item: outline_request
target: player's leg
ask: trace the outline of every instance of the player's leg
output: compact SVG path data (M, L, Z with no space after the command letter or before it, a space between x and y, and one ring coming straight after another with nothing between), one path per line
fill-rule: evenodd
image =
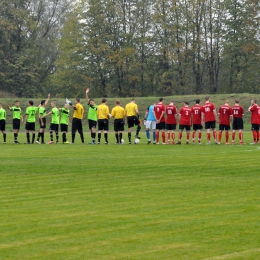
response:
M216 122L214 121L211 122L211 127L213 132L213 136L215 144L219 143L217 141L217 135L216 126Z
M200 125L198 131L198 144L201 144L202 132L202 125Z
M182 137L183 133L184 127L183 125L179 125L179 131L178 138L178 142L175 144L181 144Z
M26 144L30 144L30 132L29 134L30 128L30 123L26 122L26 127L25 125L26 132L26 136L27 142L24 143Z
M98 121L98 144L100 144L101 140L101 133L103 129L103 122L100 118Z
M78 128L77 128L80 135L81 141L83 145L84 143L84 135L83 131L82 120L80 119L78 119Z
M3 135L3 144L6 144L6 133L5 129L6 125L6 121L5 120L1 120L0 126L1 124L0 129Z
M72 140L71 144L74 144L75 140L76 133L77 129L77 120L78 119L74 118L72 120L72 134L71 134L72 136Z
M210 145L211 143L210 127L210 122L205 122L205 126L207 138L207 145Z
M109 127L109 123L108 119L105 119L104 122L104 132L105 144L109 144L108 139L108 133Z
M160 123L157 123L156 126L156 144L159 144L159 137L160 127Z
M225 127L226 132L225 133L226 145L227 145L231 144L229 142L229 133L230 127L231 126L227 125Z
M135 138L141 139L139 135L139 133L141 129L141 125L140 121L138 117L135 117L134 122L135 120L135 125L137 125L136 133Z
M165 122L161 122L161 126L162 136L162 143L165 144L166 144L165 128Z
M257 144L257 133L258 129L257 131L257 125L256 124L252 124L252 129L251 127L253 138L253 143L250 144Z
M218 144L220 144L222 139L222 133L224 129L224 126L221 124L219 124L218 140Z
M119 129L118 125L118 121L116 118L114 121L114 129L116 141L116 144L119 144L120 143L119 138L119 134L118 133Z
M96 126L97 122L95 121L92 122L91 132L92 142L95 143L96 133Z
M127 117L128 131L128 140L130 145L131 143L131 138L132 128L134 125L134 121L133 117Z
M186 144L189 144L190 138L190 126L186 126Z
M148 140L147 144L150 144L151 143L150 136L150 131L151 121L146 121L146 136Z
M55 124L55 128L56 140L56 144L58 144L59 140L59 128L58 130L59 126L58 124Z
M153 144L156 144L156 121L152 121L151 125L152 125L153 140Z
M197 127L194 123L193 125L193 129L192 136L192 143L195 144L196 139L196 135Z

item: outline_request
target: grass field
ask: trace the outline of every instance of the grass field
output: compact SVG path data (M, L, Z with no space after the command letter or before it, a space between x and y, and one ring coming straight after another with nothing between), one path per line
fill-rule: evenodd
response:
M260 146L240 145L231 146L221 145L205 145L147 145L143 132L140 145L114 145L114 136L111 132L109 136L110 145L82 145L78 138L75 145L16 145L11 143L12 135L7 136L9 144L1 145L0 192L0 260L31 259L149 259L260 259L260 213L259 166ZM251 142L251 132L246 132L244 141ZM25 141L25 133L20 133L19 141Z

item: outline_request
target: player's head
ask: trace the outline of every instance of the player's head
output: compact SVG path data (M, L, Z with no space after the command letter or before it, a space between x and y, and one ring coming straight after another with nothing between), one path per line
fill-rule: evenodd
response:
M15 102L15 106L18 107L20 106L20 103L17 99Z
M239 99L235 99L235 103L238 104L239 104Z
M164 98L160 97L162 98L159 98L159 102L164 102Z
M53 101L52 103L51 101L51 106L52 108L56 107L56 103Z
M43 106L44 104L45 106L45 101L47 100L41 100L40 104Z
M70 108L69 107L69 106L66 102L64 105L65 110L66 109Z
M95 104L94 99L90 99L89 101L90 105L94 106Z
M102 98L102 101L101 101L104 105L107 101L107 99L106 98Z
M33 100L29 100L28 102L29 106L33 106L34 104Z
M208 96L206 96L205 99L205 101L209 101L210 97Z
M252 106L253 105L257 103L257 100L256 99L252 99L251 102Z
M76 98L75 100L76 104L80 103L80 98Z
M170 99L170 104L174 104L175 103L173 99L171 101Z
M189 105L189 102L188 101L184 101L184 105Z
M196 99L195 103L196 101L196 104L198 104L200 103L200 99Z
M229 105L230 103L230 101L228 100L226 100L225 104Z
M131 100L132 103L135 103L135 99L133 97Z
M118 105L120 105L120 100L116 100L115 104Z

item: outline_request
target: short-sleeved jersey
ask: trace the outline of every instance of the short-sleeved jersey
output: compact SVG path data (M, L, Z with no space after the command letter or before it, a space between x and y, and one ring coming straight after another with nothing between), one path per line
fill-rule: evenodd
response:
M199 104L195 104L192 108L192 123L195 124L200 124L202 123L202 119L201 115L202 111L202 107Z
M214 114L214 112L212 111L216 110L215 105L213 103L207 102L202 106L202 113L204 113L204 121L207 122L215 121L216 120Z
M83 104L77 103L74 108L73 118L82 119L84 115L84 109L82 105Z
M109 109L107 105L106 104L102 104L100 105L99 105L97 110L98 118L99 119L108 119Z
M88 115L87 117L88 119L93 121L97 121L97 111L98 105L96 105L92 106L89 102L88 107Z
M244 114L244 108L242 106L238 105L233 105L231 109L232 109L232 113L234 118L242 118Z
M164 114L163 116L161 115L165 112L166 108L164 104L163 103L159 103L155 105L154 106L154 111L156 119L159 120L161 118L160 122L165 122L165 118Z
M174 124L178 123L176 121L177 110L176 106L172 105L168 105L167 107L166 105L166 114L167 118L166 120L166 124Z
M186 125L190 126L191 124L191 116L192 112L191 108L187 106L183 106L180 110L179 115L180 113L180 120L179 124L182 125Z
M28 123L32 123L35 122L36 114L38 110L38 107L34 106L29 106L28 108L27 106L26 113L27 117L28 115L27 121Z
M115 106L112 110L111 114L114 119L123 119L124 117L124 115L125 111L123 107L119 106Z
M132 116L136 116L136 111L138 108L137 104L131 102L129 103L125 106L125 114L127 117Z
M53 107L55 108L52 108L52 116L51 123L54 124L59 124L59 109L57 107Z
M40 117L40 116L45 117L46 115L46 111L44 106L41 106L39 109L39 119Z
M224 104L225 105L221 105L218 110L218 113L220 117L219 123L223 125L230 125L230 116L232 116L232 110L229 106Z
M5 109L1 108L0 109L0 120L6 120L6 113Z
M156 121L156 119L155 119L153 111L154 111L154 105L152 105L148 107L146 111L148 114L147 115L147 119L146 117L147 121Z
M60 117L61 115L60 119L60 123L62 124L64 124L68 125L69 117L70 110L65 108L62 108L60 111Z
M256 104L254 105L250 108L251 114L251 124L260 124L260 107Z
M13 119L21 119L21 117L22 111L20 107L13 106L12 108L11 106L11 110L13 115Z

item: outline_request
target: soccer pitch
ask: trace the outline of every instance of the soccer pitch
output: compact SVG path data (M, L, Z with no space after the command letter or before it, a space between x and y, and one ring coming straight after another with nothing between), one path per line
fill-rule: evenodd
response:
M251 132L244 133L245 145L205 145L205 132L203 132L203 145L146 145L145 133L141 134L141 143L137 145L114 145L115 138L112 131L109 136L110 145L82 145L77 137L75 145L14 145L12 134L8 133L6 146L1 144L0 193L0 259L52 259L208 259L212 260L223 259L260 259L260 196L259 185L260 181L259 168L260 146L248 145L252 140ZM25 141L25 133L20 133L18 141ZM89 141L90 137L88 132L85 139ZM126 132L124 138L126 142Z

